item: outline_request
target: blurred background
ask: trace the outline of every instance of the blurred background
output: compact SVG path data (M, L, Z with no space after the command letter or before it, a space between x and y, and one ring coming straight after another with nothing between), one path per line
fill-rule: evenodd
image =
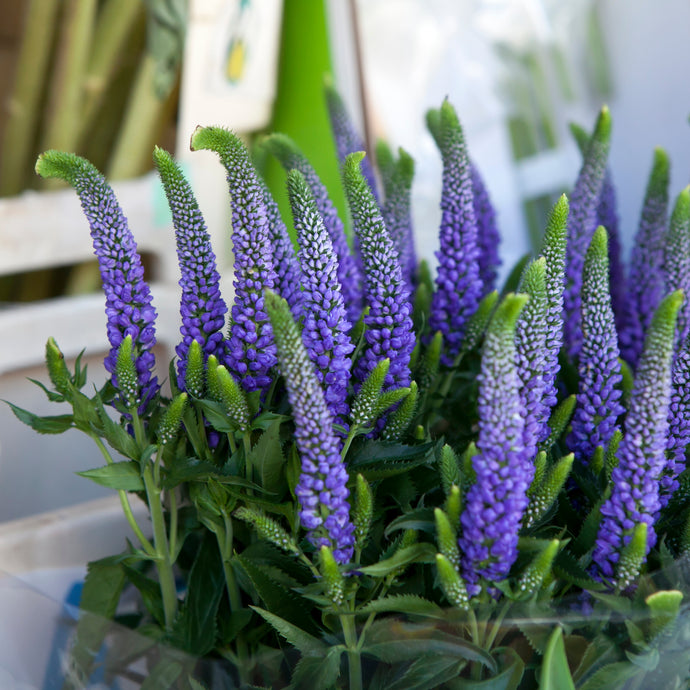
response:
M251 145L269 130L290 134L312 161L344 216L346 212L323 97L323 75L330 74L371 150L378 137L407 150L416 160L413 200L417 253L435 264L442 166L435 146L424 125L424 113L448 96L461 118L471 154L481 171L499 216L504 277L515 261L539 242L547 213L558 194L571 189L580 165L580 154L567 126L573 121L591 130L601 104L608 104L614 118L610 167L617 190L623 245L627 253L635 233L654 146L667 148L672 160L671 193L674 197L690 179L690 91L687 87L687 66L690 62L690 4L683 0L568 0L106 0L0 0L0 397L42 414L60 413L26 377L46 380L41 364L45 340L52 334L71 360L86 346L91 379L100 385L106 344L102 298L86 225L74 193L43 182L32 172L37 154L50 147L74 151L91 159L112 181L144 257L158 312L159 356L164 363L176 344L179 322L174 237L162 192L150 168L154 143L176 152L191 180L215 243L230 302L232 259L228 228L229 202L222 169L210 152L190 153L188 140L196 125L218 124L234 129ZM73 474L101 463L90 442L72 431L60 437L39 436L16 420L7 406L0 407L0 522L102 496L107 492ZM271 160L256 160L289 222L282 170Z

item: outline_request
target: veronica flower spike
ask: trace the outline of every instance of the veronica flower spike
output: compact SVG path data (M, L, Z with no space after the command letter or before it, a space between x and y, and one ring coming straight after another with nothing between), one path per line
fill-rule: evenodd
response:
M323 388L327 405L334 419L342 425L349 410L346 400L351 367L350 354L354 348L349 336L351 325L347 318L337 275L337 262L331 241L318 212L314 198L304 177L299 171L293 170L288 174L287 185L299 247L299 256L304 283L304 318L302 338L310 357L316 368L316 374Z
M563 297L565 281L565 269L567 238L567 224L569 213L569 204L566 196L562 195L554 206L548 219L540 255L545 258L545 286L547 298L546 331L544 349L544 368L543 372L544 386L543 403L547 411L551 410L557 402L556 387L556 377L560 369L559 355L563 341ZM545 440L550 432L548 424L544 424L539 441Z
M271 382L271 370L278 360L270 322L264 308L263 290L277 288L277 278L273 265L273 258L270 240L270 230L263 187L252 165L244 144L232 133L219 127L197 128L191 139L192 150L211 150L217 152L226 170L232 202L232 239L235 258L234 277L235 298L231 311L231 322L225 363L246 391L266 390Z
M356 379L361 384L381 360L390 359L390 367L384 383L384 390L408 386L411 380L410 357L415 344L409 295L404 283L399 259L381 216L380 211L359 166L364 154L360 152L348 155L343 168L343 179L356 234L359 238L365 270L365 302L370 308L364 320L366 344L355 370Z
M478 580L480 576L492 581L500 581L505 578L517 556L518 531L528 501L526 493L529 485L523 443L524 426L520 393L520 383L516 366L515 336L516 322L529 297L510 294L499 305L488 327L482 351L478 404L479 418L478 453L471 460L477 479L467 492L463 511L460 518L462 533L459 539L462 571L471 596L479 593Z
M354 551L354 525L350 517L349 492L347 488L348 475L340 454L340 443L333 430L333 419L329 411L311 360L286 302L274 293L267 291L265 298L266 309L271 318L280 361L295 424L294 436L301 459L301 473L295 490L300 506L300 522L308 531L308 539L315 547L328 546L339 563L348 563Z
M117 388L116 366L118 349L126 336L131 336L133 357L138 380L140 409L158 392L157 378L152 375L155 363L153 348L155 344L155 313L149 287L143 279L144 270L131 230L114 194L104 177L91 163L76 155L50 150L40 156L36 164L36 172L46 178L60 178L72 185L79 196L84 213L89 223L93 246L99 265L103 288L106 298L107 334L111 348L104 362L106 370L112 375L113 383Z
M443 157L442 214L440 233L440 247L437 253L439 262L436 280L436 289L432 298L429 322L431 334L439 331L443 334L444 348L443 363L451 365L460 350L468 320L476 311L481 298L482 284L479 272L479 258L478 229L474 210L471 172L463 132L454 109L448 101L443 102L435 124L430 124Z
M595 232L586 256L583 272L581 305L583 340L578 359L579 385L576 407L572 421L572 430L567 439L568 447L579 461L588 464L598 446L607 447L617 427L617 419L625 411L620 401L621 393L620 385L622 380L617 335L609 290L609 278L607 233L602 225Z
M566 282L564 294L564 340L567 351L571 358L576 358L581 344L580 313L580 296L584 259L597 223L597 209L605 172L610 145L611 119L609 109L605 106L600 113L585 155L583 164L571 195L566 262Z
M645 337L644 347L637 368L624 428L624 434L617 453L618 465L613 469L611 477L612 493L601 509L602 517L593 554L593 560L601 576L616 586L618 576L617 567L624 549L630 542L635 526L642 522L647 524L647 552L656 544L656 536L653 526L660 509L659 480L665 465L666 442L671 384L671 372L677 313L684 296L679 290L663 299L656 311Z
M480 250L479 257L479 269L480 277L483 287L483 294L487 294L494 289L501 262L499 254L499 249L501 238L497 224L495 211L485 184L476 164L471 163L471 176L473 191L473 203L478 230L478 242Z
M355 258L349 247L343 224L325 186L309 161L290 138L283 134L272 134L264 139L262 143L279 161L286 170L297 169L302 173L315 199L318 211L329 234L337 259L337 272L349 319L353 324L359 319L362 309L363 276L360 264Z
M645 333L664 292L664 244L668 207L670 166L668 156L662 148L656 148L654 154L653 164L647 187L639 225L632 251L627 285L626 306L622 330L620 334L621 354L628 364L634 369L640 356Z
M158 170L172 214L181 276L180 283L182 290L180 309L182 319L181 330L182 340L176 347L178 374L178 387L183 391L187 390L185 379L189 347L194 339L200 344L205 359L214 354L220 361L224 360L225 346L223 336L227 307L220 293L220 277L216 267L216 261L203 217L189 184L169 153L156 146L153 154L154 162Z

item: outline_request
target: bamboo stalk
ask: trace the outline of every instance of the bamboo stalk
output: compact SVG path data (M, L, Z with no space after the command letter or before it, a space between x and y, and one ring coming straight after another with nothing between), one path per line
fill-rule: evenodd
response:
M81 138L88 133L102 103L107 88L122 55L123 50L136 23L144 17L144 6L141 0L107 0L99 13L93 36L92 48L84 81L84 100L79 129Z
M43 149L55 148L60 150L73 151L76 147L83 100L84 77L95 23L97 0L67 0L60 28L58 50L54 72L51 81L51 91L48 106L48 118L42 144Z
M32 148L38 116L38 108L44 86L47 66L51 51L54 27L60 0L30 0L27 6L25 24L12 94L8 102L9 113L2 144L2 154L0 162L0 196L14 195L23 190L28 171L33 169L28 159L33 153Z

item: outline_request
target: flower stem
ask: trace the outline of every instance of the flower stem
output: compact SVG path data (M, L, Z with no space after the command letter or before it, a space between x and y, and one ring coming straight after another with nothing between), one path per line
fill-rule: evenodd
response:
M345 614L340 616L340 618L346 645L348 650L349 686L350 690L362 690L362 674L361 659L355 627L354 616Z
M174 577L161 500L161 488L155 484L150 464L146 465L143 475L149 506L154 533L154 540L156 556L156 564L162 596L166 630L171 631L177 610L177 597Z

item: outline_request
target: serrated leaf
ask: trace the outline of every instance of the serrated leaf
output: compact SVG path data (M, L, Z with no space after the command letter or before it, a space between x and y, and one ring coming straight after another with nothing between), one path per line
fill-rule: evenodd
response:
M590 642L583 655L577 668L573 674L574 681L579 684L581 679L587 675L594 673L600 668L607 663L614 660L617 656L617 648L614 642L608 638L600 635Z
M68 415L46 416L42 417L34 414L15 405L7 401L3 401L8 404L17 418L22 422L40 434L57 434L62 433L73 427L73 415Z
M111 419L105 409L102 401L99 395L95 395L94 402L98 411L100 422L103 428L103 435L111 447L126 457L133 459L138 459L138 447L134 438L122 427Z
M469 679L458 679L448 682L447 685L450 690L515 690L519 687L524 671L524 662L512 648L505 648L500 650L502 656L506 656L506 661L499 666L501 670L491 677L485 680L476 681Z
M388 612L415 615L421 615L434 618L443 618L443 611L438 605L428 600L418 596L410 594L388 596L381 599L376 599L370 602L358 610L356 614L364 614Z
M359 568L359 571L373 577L382 577L405 566L416 562L431 563L435 562L436 549L431 543L417 543L399 550L394 555L389 558L372 565Z
M251 608L264 618L274 629L305 656L324 657L329 647L325 643L295 625L276 615L257 606L251 606Z
M648 672L654 671L658 665L660 660L659 649L653 648L648 651L640 654L635 654L627 649L625 653L627 658L634 664L640 668Z
M406 530L410 529L427 532L431 534L435 533L434 508L416 508L400 516L389 523L384 532L384 537L389 537L392 532L399 530Z
M459 661L451 657L428 654L417 658L401 676L387 686L387 690L429 690L440 687L443 683L458 676L467 662L463 660Z
M174 686L175 682L183 672L183 667L179 662L164 658L155 665L147 675L141 686L141 690L168 690Z
M187 595L183 606L174 623L173 634L180 642L183 649L194 656L204 656L214 647L217 627L215 620L222 595L226 586L224 573L217 541L214 535L207 532L200 545L188 577Z
M597 671L583 684L577 690L611 690L625 687L624 682L643 672L633 664L627 661L622 661L609 664L601 668Z
M144 491L145 488L140 469L139 464L133 461L121 461L98 468L75 473L90 480L100 485L111 489L129 491Z
M563 640L562 628L556 625L550 637L544 654L539 676L540 682L540 690L575 690L575 686L569 668Z
M555 576L588 591L593 592L601 591L606 588L604 584L593 579L589 574L568 551L563 550L558 553L554 561L552 570Z
M340 644L330 648L325 656L320 658L310 657L304 657L296 664L292 677L292 682L289 687L295 689L310 688L328 690L334 687L340 675L341 657L346 648Z
M238 426L228 415L224 405L215 401L204 399L198 399L194 401L201 409L205 418L214 429L220 433L231 433L237 430Z
M355 452L351 452L348 456L348 467L352 469L357 468L359 472L367 466L376 464L380 462L404 462L419 461L434 464L435 460L433 452L434 443L426 443L414 446L375 441L369 441Z
M280 442L280 428L282 419L270 423L262 434L250 453L251 463L260 478L261 486L267 491L274 493L280 492L283 486L283 476L285 468L285 461Z
M142 598L142 602L146 608L162 627L165 623L165 616L160 586L157 582L145 576L137 570L123 563L123 568L128 579L138 590Z

